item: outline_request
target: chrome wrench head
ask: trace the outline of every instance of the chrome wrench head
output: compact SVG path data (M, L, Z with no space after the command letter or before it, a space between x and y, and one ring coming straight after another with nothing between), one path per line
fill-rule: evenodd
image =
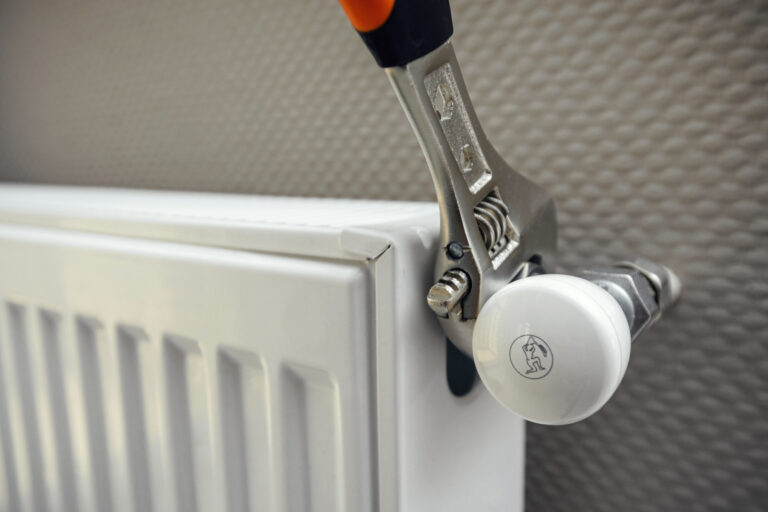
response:
M531 267L550 272L555 267L557 229L554 203L544 190L511 168L494 149L483 132L473 108L451 43L447 43L402 67L391 67L386 70L426 157L437 193L441 216L441 248L437 254L434 272L436 283L429 292L428 302L437 315L447 337L464 352L471 355L474 322L482 306L492 295L519 275L531 272Z

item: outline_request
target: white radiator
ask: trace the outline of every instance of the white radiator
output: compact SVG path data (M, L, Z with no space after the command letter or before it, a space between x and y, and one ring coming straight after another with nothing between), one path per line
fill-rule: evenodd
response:
M492 400L479 381L468 395L458 398L447 389L445 341L424 299L431 277L439 220L435 204L282 198L58 187L0 185L0 510L275 511L521 511L524 423Z

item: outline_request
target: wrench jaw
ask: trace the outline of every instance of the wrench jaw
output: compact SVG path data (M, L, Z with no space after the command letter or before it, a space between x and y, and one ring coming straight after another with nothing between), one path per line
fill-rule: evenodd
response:
M437 283L446 272L457 269L468 275L469 287L459 304L444 315L438 315L439 322L446 335L458 348L471 357L474 322L482 307L489 298L519 275L529 265L535 265L538 271L551 272L555 269L557 251L556 246L557 232L556 215L553 201L542 189L508 167L495 175L509 179L494 184L492 190L497 191L505 204L514 205L508 216L512 227L518 236L511 243L513 250L495 267L474 217L472 207L468 205L461 207L456 206L449 212L442 211L442 217L453 218L450 222L441 224L441 248L436 257L434 276ZM460 242L465 249L462 257L457 260L450 254L449 245ZM455 226L460 226L465 229L459 233Z
M437 315L448 338L465 353L471 356L474 321L484 303L497 291L512 280L527 263L534 262L546 272L554 269L556 254L556 224L554 204L545 191L509 167L491 145L480 125L471 102L451 42L447 43L402 67L386 68L387 73L427 160L436 190L441 213L441 250L437 255L434 274L436 282L428 296L428 302Z

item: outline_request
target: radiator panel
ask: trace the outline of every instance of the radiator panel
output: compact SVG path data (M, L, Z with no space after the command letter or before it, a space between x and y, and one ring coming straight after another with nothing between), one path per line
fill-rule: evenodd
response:
M423 298L431 280L439 221L435 204L309 200L2 185L0 193L0 511L61 510L393 511L417 512L429 509L460 512L479 505L485 511L520 511L523 503L523 421L498 405L480 384L461 399L450 394L445 377L445 339Z
M309 503L322 504L318 510L369 510L372 467L351 466L335 433L344 431L344 423L371 422L370 405L350 400L346 389L372 389L371 375L353 373L356 366L348 357L367 356L367 303L354 300L357 295L368 296L369 278L359 265L295 260L170 244L161 245L126 239L38 231L1 229L3 237L0 264L5 312L3 326L3 407L10 407L3 424L8 510L80 509L193 510L247 510L285 502L288 510L314 510ZM294 322L290 312L269 305L290 303L301 293L297 308L310 308L312 318L345 318L341 323ZM366 453L375 461L371 439L344 438L346 449ZM73 461L79 467L80 493L73 493ZM270 450L275 432L283 432L282 449ZM67 429L84 445L73 451ZM40 331L29 330L33 318L41 321ZM70 343L60 341L61 331L69 331ZM318 471L313 465L332 467L333 471ZM61 351L73 351L64 363ZM73 404L63 403L67 393Z

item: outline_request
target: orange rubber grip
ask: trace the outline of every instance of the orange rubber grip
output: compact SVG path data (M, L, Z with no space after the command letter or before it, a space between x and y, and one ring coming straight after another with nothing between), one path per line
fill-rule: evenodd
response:
M447 41L453 32L449 0L338 0L351 23L363 40L380 66L385 67L403 66L425 55Z
M377 29L383 25L389 17L395 4L395 0L338 0L350 21L355 29L360 32L369 32Z

